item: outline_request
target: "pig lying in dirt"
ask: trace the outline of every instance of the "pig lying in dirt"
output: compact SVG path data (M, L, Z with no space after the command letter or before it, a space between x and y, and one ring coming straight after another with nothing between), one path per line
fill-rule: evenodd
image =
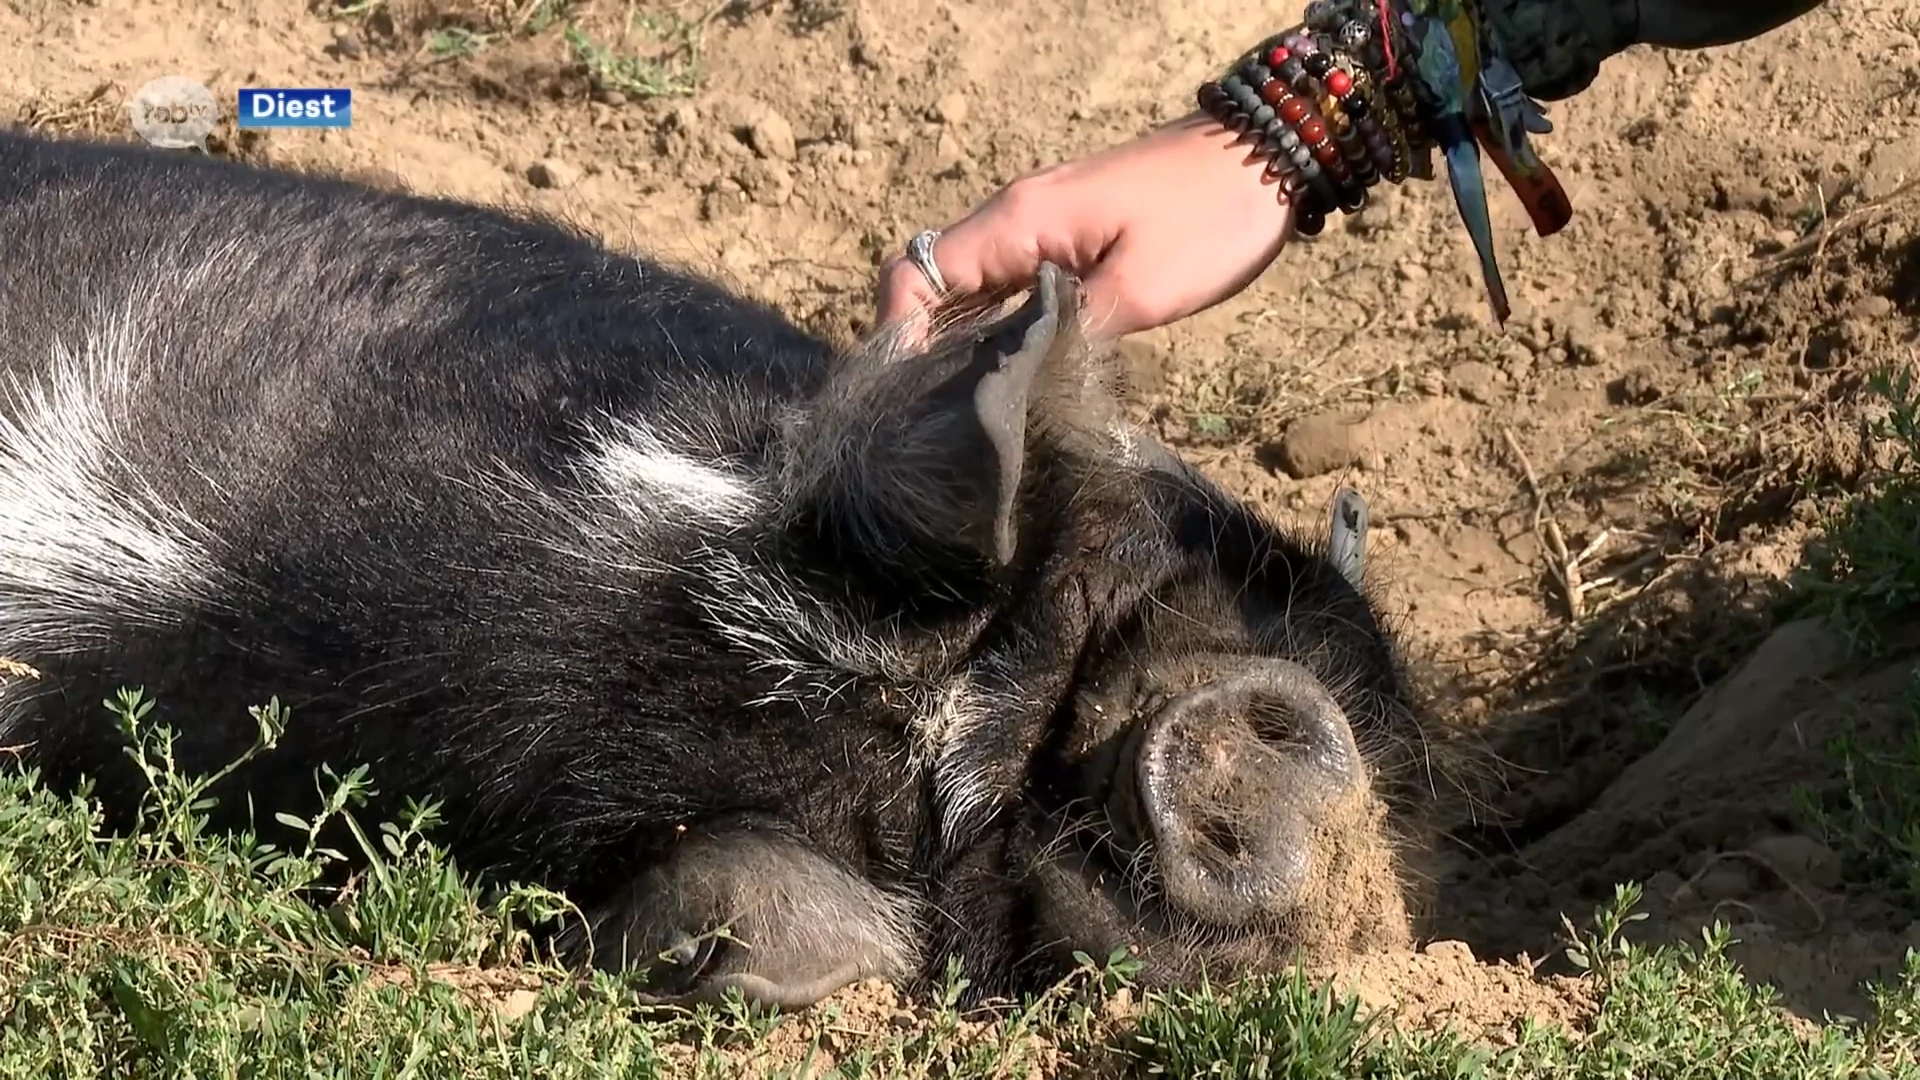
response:
M558 227L489 210L152 150L57 142L0 134L0 654L41 670L0 696L0 735L57 786L88 776L119 821L143 789L102 698L140 686L177 733L182 767L205 774L241 755L257 731L246 710L277 695L291 710L286 736L218 789L229 815L312 811L319 765L369 765L386 813L406 794L442 802L445 842L466 869L561 888L591 916L560 939L583 962L644 967L659 1000L709 999L731 985L768 1004L804 1005L857 978L936 979L958 954L978 995L1028 991L1066 972L1073 954L1136 945L1150 984L1226 975L1405 931L1378 790L1416 722L1393 645L1362 588L1356 501L1309 543L1281 533L1121 420L1109 361L1078 337L1075 282L1050 267L1019 310L948 330L917 356L880 340L845 356L755 302Z

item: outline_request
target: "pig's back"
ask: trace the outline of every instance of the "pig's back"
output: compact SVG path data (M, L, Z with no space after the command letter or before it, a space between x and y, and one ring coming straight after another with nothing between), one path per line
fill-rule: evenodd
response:
M307 716L290 768L319 756L367 761L382 716L445 717L441 740L457 743L467 716L507 707L526 719L530 754L543 715L592 731L581 701L633 701L632 691L600 684L635 676L586 647L656 625L687 679L698 678L673 609L650 610L650 592L750 484L782 403L809 392L823 375L829 350L764 307L553 226L479 208L164 153L0 136L0 653L45 668L58 695L17 685L0 694L0 736L39 742L38 760L62 774L123 766L99 702L121 685L141 685L189 730L181 751L190 768L221 766L252 736L245 709L277 695ZM448 769L465 766L457 746L443 756Z

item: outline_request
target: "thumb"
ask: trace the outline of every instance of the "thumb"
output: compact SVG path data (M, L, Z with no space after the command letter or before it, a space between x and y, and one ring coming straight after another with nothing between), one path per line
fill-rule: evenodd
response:
M1163 319L1142 303L1141 290L1130 280L1123 250L1117 250L1082 280L1081 319L1084 333L1093 340L1111 341L1172 319Z
M1079 274L1091 260L1085 253L1105 250L1113 226L1097 217L1090 221L1061 213L1052 186L1032 176L1011 183L969 214L939 231L928 253L949 291L943 296L907 254L896 255L883 266L878 286L877 315L883 325L952 301L986 302L1032 285L1043 259Z
M938 305L942 298L934 289L924 273L903 253L893 257L883 264L878 278L877 309L878 322L883 325L891 324L917 312L925 312Z

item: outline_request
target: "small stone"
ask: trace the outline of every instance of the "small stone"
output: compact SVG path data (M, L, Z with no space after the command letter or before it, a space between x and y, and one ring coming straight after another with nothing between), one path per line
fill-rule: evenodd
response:
M740 170L735 178L744 191L754 202L769 206L783 206L789 201L794 191L794 182L790 171L782 162L753 160Z
M875 142L875 133L873 125L863 120L856 120L847 126L847 144L855 151L869 150Z
M1304 479L1323 475L1360 464L1364 455L1364 423L1332 414L1323 414L1303 418L1292 423L1282 437L1278 450L1278 464L1293 479Z
M1478 361L1470 360L1455 365L1449 372L1450 381L1463 399L1480 404L1493 404L1503 376L1489 364Z
M1610 356L1610 348L1601 335L1589 328L1575 327L1568 332L1566 340L1566 349L1569 359L1584 366L1600 366L1605 364Z
M1428 272L1424 267L1417 264L1403 262L1396 265L1395 269L1399 282L1399 291L1403 303L1410 306L1417 304L1429 295Z
M527 179L534 187L544 189L563 189L571 187L579 182L582 174L578 168L558 159L552 158L544 158L533 163L526 172Z
M1552 345L1554 336L1550 331L1544 318L1537 313L1523 323L1509 326L1508 333L1511 338L1519 343L1532 354L1541 354Z
M968 113L968 99L962 94L955 92L943 96L933 105L928 114L931 120L953 126L958 126L965 123Z
M1423 951L1428 956L1444 959L1450 959L1463 964L1470 964L1476 961L1471 947L1465 942L1457 940L1440 940L1429 943Z
M1371 198L1365 207L1358 213L1348 217L1347 228L1349 232L1364 238L1375 238L1394 231L1397 223L1394 199L1381 194Z
M700 116L697 106L692 103L680 103L667 112L662 121L663 128L667 131L691 134L699 130L700 124Z
M1888 317L1894 312L1894 302L1884 295L1869 295L1853 303L1850 313L1854 318L1870 321L1878 321Z
M749 129L749 141L755 151L763 157L778 160L792 160L796 154L796 139L790 123L779 113L771 109L766 109L754 120Z
M1825 889L1836 887L1841 882L1841 863L1837 854L1817 840L1798 833L1764 837L1751 843L1749 849L1788 881Z
M1614 404L1622 406L1643 406L1653 403L1665 395L1659 372L1650 365L1640 365L1626 373L1609 388L1609 396Z
M1645 891L1648 896L1656 898L1663 903L1669 901L1679 893L1686 883L1677 873L1670 870L1663 870L1650 875L1645 884Z
M1510 380L1518 382L1526 380L1532 373L1536 359L1533 350L1522 341L1512 338L1506 338L1495 344L1500 356L1500 368Z
M1750 894L1752 884L1750 874L1746 866L1736 861L1726 861L1718 864L1692 883L1692 892L1702 900L1709 903L1742 898Z
M709 188L702 197L701 214L703 219L709 221L721 221L737 216L746 208L748 200L743 188L734 180L724 179Z
M599 102L611 106L624 106L627 102L627 97L625 93L616 89L602 88L595 92L595 97Z
M509 992L499 1003L498 1011L507 1020L518 1020L529 1014L538 1002L540 996L537 991L526 989L517 989Z
M350 31L343 28L336 31L329 50L336 56L343 59L357 59L363 54L363 48L358 38Z
M1885 198L1907 181L1920 176L1920 134L1912 134L1901 137L1884 139L1878 142L1868 154L1862 174L1859 195L1863 200L1870 202Z
M724 131L714 131L708 133L704 140L716 156L737 161L749 160L755 158L755 152L733 135Z
M1768 214L1772 207L1772 197L1759 176L1748 173L1740 173L1732 175L1719 175L1712 180L1715 193L1714 208L1723 211L1749 211Z

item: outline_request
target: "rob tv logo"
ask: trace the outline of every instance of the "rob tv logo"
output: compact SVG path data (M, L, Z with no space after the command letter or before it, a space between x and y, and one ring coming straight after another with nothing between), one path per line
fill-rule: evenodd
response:
M346 128L351 126L352 91L347 88L243 88L239 93L237 121L239 128Z

